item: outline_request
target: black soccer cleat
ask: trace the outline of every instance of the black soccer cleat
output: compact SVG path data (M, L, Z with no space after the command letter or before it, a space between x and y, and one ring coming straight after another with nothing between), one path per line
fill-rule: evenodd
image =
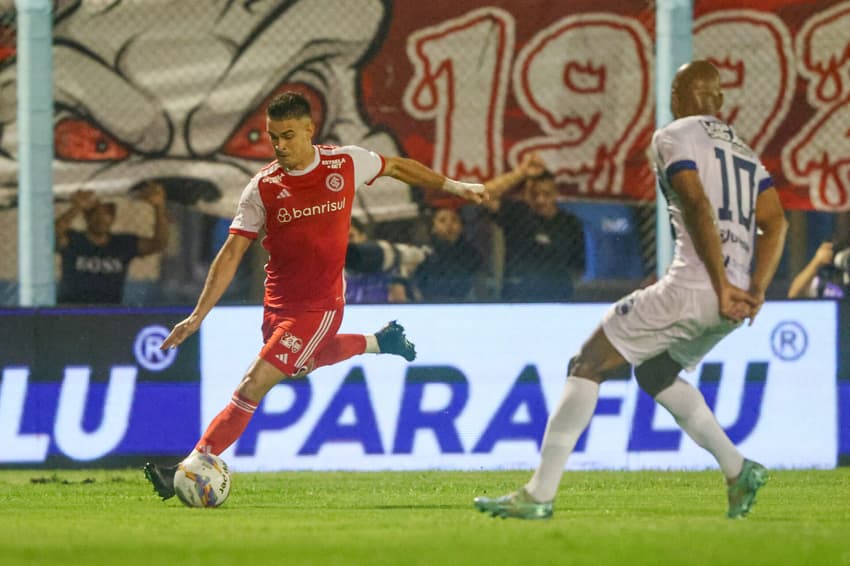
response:
M174 483L174 477L177 470L177 465L171 466L161 466L147 462L143 468L146 479L152 484L155 491L163 501L175 496Z
M409 341L404 333L404 328L395 321L391 321L378 331L375 334L378 344L381 353L398 355L409 361L413 361L416 357L415 345Z

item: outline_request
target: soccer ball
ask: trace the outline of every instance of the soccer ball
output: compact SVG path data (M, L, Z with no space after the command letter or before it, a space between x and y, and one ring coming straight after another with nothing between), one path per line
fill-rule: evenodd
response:
M199 453L191 456L179 464L174 477L174 488L177 496L184 504L190 507L217 507L223 504L228 497L231 486L230 472L227 465L220 457L210 454Z

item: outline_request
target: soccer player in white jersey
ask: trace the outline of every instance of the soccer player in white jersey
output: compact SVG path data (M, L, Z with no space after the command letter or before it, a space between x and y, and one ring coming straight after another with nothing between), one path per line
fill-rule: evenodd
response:
M343 317L344 293L343 274L354 193L383 175L426 189L441 189L479 203L487 196L482 185L451 180L412 159L383 156L357 146L320 146L312 143L315 128L308 100L300 94L288 91L275 98L267 107L267 131L277 159L259 171L244 189L228 238L211 265L204 288L191 315L176 325L162 345L163 349L176 347L194 333L228 287L243 256L262 229L266 232L261 245L268 251L262 329L264 346L238 385L228 405L214 418L193 450L219 455L242 434L263 396L282 379L301 377L318 367L333 364L362 353L398 354L411 362L415 356L414 346L407 340L402 327L394 321L372 335L337 334ZM144 473L162 499L174 496L173 478L176 467L147 464Z
M667 197L676 237L674 260L664 277L651 286L630 294L612 306L603 317L602 322L569 363L568 378L561 397L549 418L541 449L541 461L529 482L519 490L498 498L475 498L475 507L494 516L534 519L549 518L567 459L593 415L604 373L627 364L634 366L638 384L673 415L680 427L699 445L714 455L727 481L728 518L746 517L755 501L756 492L769 478L765 467L743 457L721 427L698 390L678 376L682 368L692 369L712 347L749 317L751 323L764 301L765 291L775 273L785 240L786 220L772 180L755 155L730 126L715 117L723 102L719 73L708 61L695 61L681 67L673 80L671 106L675 121L654 133L652 147L658 179Z

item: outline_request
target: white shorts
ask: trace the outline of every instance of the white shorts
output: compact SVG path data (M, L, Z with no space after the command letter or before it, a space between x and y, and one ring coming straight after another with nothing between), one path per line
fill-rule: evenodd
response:
M674 361L690 372L718 342L740 325L722 318L718 311L717 297L713 289L693 289L674 285L666 278L648 287L634 292L611 306L602 318L602 327L606 336L619 353L631 364L636 366L666 351Z

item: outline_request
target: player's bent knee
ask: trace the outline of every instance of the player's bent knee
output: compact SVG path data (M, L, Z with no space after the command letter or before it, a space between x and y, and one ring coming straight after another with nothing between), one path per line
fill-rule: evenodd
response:
M264 396L268 389L251 380L247 375L246 378L242 380L237 388L237 392L242 396L254 402L259 402Z
M568 367L568 376L572 376L579 377L595 381L601 383L604 379L601 371L602 365L599 361L581 353L571 358Z
M287 375L279 369L261 358L259 358L242 379L237 389L239 393L255 401L261 400L269 390Z
M682 368L680 364L676 362L665 352L639 365L635 369L635 373L636 379L640 387L647 393L654 398L662 391L673 384Z
M578 356L574 356L569 360L568 364L567 375L576 375L573 373L578 359Z

